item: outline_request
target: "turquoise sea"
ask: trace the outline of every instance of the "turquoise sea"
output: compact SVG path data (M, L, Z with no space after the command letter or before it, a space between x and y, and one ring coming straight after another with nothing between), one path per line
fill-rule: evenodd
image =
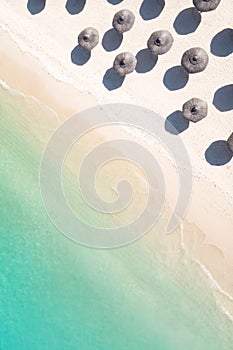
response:
M12 94L0 88L0 350L153 350L233 350L233 325L217 304L207 278L194 261L187 256L180 246L168 244L161 231L152 232L137 242L122 248L102 251L83 247L74 243L62 235L51 223L42 204L39 185L39 167L44 144L36 139L36 134L25 128L31 123L32 127L38 113L44 113L42 106L36 105L36 101Z

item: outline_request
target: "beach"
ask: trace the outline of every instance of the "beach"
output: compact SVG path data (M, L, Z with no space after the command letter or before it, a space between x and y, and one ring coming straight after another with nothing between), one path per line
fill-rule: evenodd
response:
M182 1L177 1L175 5L167 3L158 18L145 20L146 13L141 7L142 1L135 0L133 4L128 0L116 5L106 1L87 1L83 10L78 14L72 15L68 12L64 2L47 1L44 10L33 16L27 8L26 2L16 4L4 0L0 17L1 28L0 69L1 87L11 94L31 99L42 106L46 113L33 113L35 119L26 121L19 115L14 117L16 121L44 145L56 128L73 115L97 105L116 103L126 103L143 106L163 117L166 126L166 119L176 111L180 111L184 102L193 97L198 97L208 102L208 116L198 124L190 123L178 134L187 149L192 166L193 186L191 198L184 220L173 236L161 237L159 241L154 242L153 231L142 239L152 252L161 245L168 253L173 246L176 252L182 250L185 257L204 273L208 286L219 307L229 319L233 319L233 181L233 159L220 166L215 165L222 160L214 155L213 142L227 139L233 130L232 110L221 110L215 100L215 94L218 89L232 83L232 54L222 58L211 53L211 43L215 35L224 29L232 26L229 14L233 8L230 0L222 1L215 11L202 14L200 23L194 32L184 33L183 22L176 20L177 14L193 5L191 0L184 5ZM173 47L167 54L159 57L157 62L153 68L140 69L127 76L122 85L117 89L108 74L117 53L129 51L139 58L143 56L147 40L152 31L165 28L171 32L175 40ZM167 188L168 211L175 205L177 194L177 172L169 156L154 145L149 137L136 132L119 131L119 135L110 129L101 132L95 131L83 146L84 154L87 144L91 147L101 142L121 135L147 147L156 156L164 170ZM170 71L172 67L179 66L183 52L187 49L196 46L204 48L209 53L209 63L205 71L199 74L189 76L183 87L177 87L179 76ZM133 29L124 35L120 47L111 51L111 39L107 33L111 28L111 22L116 10L129 7L137 16ZM90 59L84 64L77 61L77 37L81 30L89 25L98 29L100 36L100 44L92 51ZM143 183L139 181L141 174L132 178L144 199L146 190ZM107 173L106 178L118 171L114 164ZM119 171L118 176L126 176L133 170L128 169ZM112 194L111 190L106 192L106 198L111 198ZM139 210L136 202L132 212ZM124 164L120 164L120 169L124 169Z

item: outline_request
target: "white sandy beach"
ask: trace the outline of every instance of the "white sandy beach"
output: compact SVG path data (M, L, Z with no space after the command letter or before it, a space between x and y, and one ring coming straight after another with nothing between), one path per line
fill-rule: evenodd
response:
M184 224L186 234L183 239L188 251L204 265L219 284L220 288L233 296L233 159L223 166L212 166L205 157L205 152L213 141L226 140L233 130L233 119L232 110L222 112L213 105L214 94L219 88L232 83L232 54L225 57L218 57L210 53L210 44L213 37L223 29L232 27L232 0L222 1L217 10L209 13L203 13L201 22L195 32L185 35L179 35L173 27L174 20L181 11L192 6L192 1L167 1L163 10L157 18L146 21L140 16L139 12L142 0L125 0L115 6L105 0L88 0L82 12L74 16L67 12L64 1L47 0L45 10L34 16L28 11L26 0L21 2L2 0L0 16L1 29L0 34L1 41L0 54L1 59L0 72L0 79L10 87L28 96L33 96L53 110L57 115L60 122L78 112L97 104L122 102L140 105L153 110L165 119L174 112L181 109L184 102L193 97L198 97L208 102L209 112L207 118L196 124L192 124L179 135L187 148L193 168L193 176L194 186L191 201ZM120 88L110 91L103 82L106 71L110 68L117 53L128 51L135 55L144 48L152 31L165 28L171 32L175 40L173 47L166 55L160 56L156 65L151 71L144 73L135 72L128 76ZM204 72L189 76L189 80L183 88L176 90L169 89L163 81L167 69L180 65L182 53L189 48L197 46L204 48L209 53L209 64ZM114 13L121 8L128 8L136 14L136 20L133 29L124 35L123 42L117 50L109 52L103 48L101 41L105 32L111 29L111 24ZM100 44L93 50L90 60L84 65L73 64L71 54L77 45L77 37L80 31L89 25L98 29L100 36ZM170 205L175 203L175 188L173 191L173 177L171 173L166 179L170 187ZM170 169L169 159L164 159L165 168Z

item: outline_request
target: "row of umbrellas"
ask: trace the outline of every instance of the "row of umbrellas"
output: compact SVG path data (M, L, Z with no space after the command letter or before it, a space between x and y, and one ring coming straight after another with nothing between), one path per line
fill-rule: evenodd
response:
M188 50L182 55L181 64L188 73L197 73L203 71L206 67L209 60L208 55L203 48L196 47ZM163 55L169 51L173 45L174 39L171 33L166 30L159 30L153 32L150 36L147 42L147 46L153 56ZM125 76L125 75L133 72L136 66L137 62L136 58L130 52L125 52L116 56L113 66L120 76ZM112 23L113 27L121 35L131 29L135 20L135 15L129 10L126 9L119 11L115 14ZM99 33L94 27L87 27L78 35L78 42L81 47L88 51L93 50L99 42ZM213 0L208 0L206 1L210 2Z
M209 58L205 50L199 47L194 47L184 52L184 53L181 59L181 64L186 71L190 74L192 74L204 71L208 64ZM171 49L174 41L172 34L166 30L160 30L152 32L147 42L147 46L153 56L163 55ZM183 116L188 120L195 123L206 117L208 113L208 106L206 102L198 98L192 98L184 104L182 108ZM113 67L121 77L131 73L135 70L137 64L137 60L135 56L129 52L124 52L117 55L113 63ZM129 30L133 27L135 20L135 15L129 10L125 9L115 13L112 23L113 27L121 35ZM81 47L90 52L99 42L99 33L95 28L87 27L78 35L78 42ZM195 7L200 11L204 12L211 11L217 8L221 0L193 0ZM228 146L231 152L233 152L233 132L229 137L227 141Z
M184 69L190 74L196 73L204 71L208 64L209 60L208 54L206 53L204 49L197 47L186 50L182 57L181 62ZM170 40L170 33L166 31L157 31L152 34L148 41L147 45L151 52L153 56L161 55L167 52L170 48L172 44ZM136 67L137 61L136 57L129 52L125 52L117 55L114 61L113 66L114 68L120 76L124 76L134 71Z
M208 64L209 60L208 55L205 50L199 47L195 47L188 50L182 55L181 63L184 68L189 74L196 73L204 71ZM171 33L166 30L160 30L152 33L147 42L147 45L152 55L155 56L161 55L167 53L171 48L173 44L174 40ZM124 76L128 74L133 72L135 68L137 63L137 59L132 54L128 52L124 52L116 56L114 61L113 66L119 74L120 76ZM94 28L88 27L81 32L78 37L78 42L81 47L90 52L94 47L96 47L99 41L99 35L98 31Z

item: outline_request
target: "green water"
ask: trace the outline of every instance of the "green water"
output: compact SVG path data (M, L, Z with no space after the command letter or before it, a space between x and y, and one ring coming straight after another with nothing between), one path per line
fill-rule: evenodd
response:
M124 248L106 251L85 248L73 243L56 230L49 220L42 204L39 187L39 167L43 144L30 135L21 122L25 119L34 121L34 113L38 113L38 106L34 108L32 100L26 101L21 97L11 95L6 91L0 89L0 350L110 350L142 350L146 349L163 350L233 350L233 326L216 304L207 279L194 263L185 256L183 250L176 246L169 246L161 235L152 233L139 241Z

